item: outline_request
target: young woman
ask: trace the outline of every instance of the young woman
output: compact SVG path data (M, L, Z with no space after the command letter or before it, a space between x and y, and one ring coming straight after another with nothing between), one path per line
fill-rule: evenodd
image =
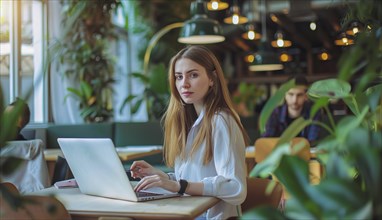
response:
M239 216L241 212L240 205L246 198L246 179L245 148L248 139L238 116L234 111L221 67L217 59L210 50L202 46L190 46L185 48L171 59L169 74L169 81L171 89L171 96L168 108L164 116L164 155L167 166L174 167L175 173L167 174L153 167L144 161L135 161L131 167L133 178L142 178L135 188L136 191L153 187L161 187L167 190L181 194L211 196L221 199L219 203L207 211L201 218L214 219L224 219L234 216Z

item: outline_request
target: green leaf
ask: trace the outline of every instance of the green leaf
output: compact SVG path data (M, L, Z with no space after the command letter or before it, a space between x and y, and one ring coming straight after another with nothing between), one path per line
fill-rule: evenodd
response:
M82 97L82 95L81 91L71 87L68 87L67 90L68 91L76 96L80 98Z
M272 207L266 207L262 206L264 207L259 207L251 210L243 214L243 216L239 218L244 220L248 219L265 220L273 219L271 220L284 220L285 218L281 212L277 209Z
M320 184L313 187L308 187L308 192L310 197L314 202L320 206L322 212L324 213L328 212L335 216L340 219L344 218L346 213L348 213L359 207L363 207L363 204L367 203L368 198L366 193L362 192L361 188L357 183L350 179L343 179L336 177L331 177L333 178L322 180Z
M147 76L141 73L131 73L131 77L139 79L140 81L146 85L148 85L150 82L150 78Z
M308 95L314 99L322 97L326 97L332 99L337 99L346 97L350 94L351 88L350 84L347 82L342 80L336 79L326 79L324 80L320 80L313 83L308 90Z
M267 102L263 108L260 115L259 124L259 128L261 133L264 133L266 124L274 109L281 103L284 98L287 91L295 86L295 84L294 80L291 80L286 83L282 85L279 89Z
M328 158L326 164L326 175L328 179L333 178L339 178L352 180L354 177L354 171L353 167L348 164L345 158L341 156L340 155L340 154L333 150L329 152Z
M134 99L138 97L139 96L133 95L129 95L128 97L123 100L125 101L123 101L119 111L120 111L120 114L122 114L122 112L126 104L131 103Z
M353 116L348 116L343 118L338 124L335 130L336 135L343 143L346 138L347 138L350 131L351 131L360 125L364 119L369 109L369 107L367 107L363 109L363 110L357 117Z
M278 146L272 150L272 152L261 162L257 164L256 165L252 171L250 172L249 177L255 177L259 176L262 177L266 177L273 173L279 165L279 163L284 154L285 155L291 154L290 153L290 149L289 144L285 144Z
M138 112L139 109L144 100L142 99L138 100L131 108L131 113L134 114L137 112Z
M317 112L322 108L326 106L328 106L329 102L329 99L327 97L323 97L321 98L320 98L314 102L314 104L311 109L310 114L310 119L313 119Z
M288 143L292 138L297 136L304 128L312 123L312 120L310 119L306 120L302 117L299 117L292 122L282 134L279 141L279 144L286 143Z
M368 98L368 102L371 111L375 111L378 107L382 105L382 84L379 84L372 87L369 87L365 92L365 94Z
M309 171L307 162L300 158L296 156L284 156L281 160L279 165L274 173L280 182L284 185L287 190L299 204L304 206L310 210L308 211L314 215L319 215L320 210L318 206L313 203L307 192L307 188L310 186L309 179Z
M93 91L92 86L91 88L90 84L85 81L81 81L80 83L80 87L83 95L85 96L86 100L89 100L92 95Z

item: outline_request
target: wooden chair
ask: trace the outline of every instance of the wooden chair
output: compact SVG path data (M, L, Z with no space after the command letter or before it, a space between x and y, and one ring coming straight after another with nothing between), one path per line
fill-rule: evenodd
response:
M11 183L7 182L5 183L1 183L0 207L1 219L4 220L11 220L18 219L16 220L31 219L43 219L60 220L64 220L71 219L71 217L66 209L63 204L53 197L43 196L24 196L20 194L15 185ZM23 202L23 206L16 209L10 204L9 199L5 199L11 197L18 200Z
M256 140L255 145L255 161L258 163L262 162L273 150L276 146L280 138L266 137L262 138L260 138ZM296 137L291 140L291 146L290 144L292 155L296 155L308 162L309 162L310 158L310 145L309 141L305 138L301 137ZM283 199L287 199L289 198L289 194L287 192L285 188L284 190ZM304 146L298 149L294 149L302 143ZM273 178L274 180L278 181L276 177L274 175Z
M252 209L260 206L265 205L271 206L277 209L279 205L282 197L283 191L283 189L280 183L276 182L275 181L275 186L270 194L266 194L266 189L269 184L274 181L269 179L255 178L247 178L247 196L244 202L241 206L242 210L243 213Z
M257 163L259 163L263 161L272 151L276 146L276 145L280 139L281 138L273 138L263 137L265 138L260 138L256 140L255 145L255 159ZM294 137L291 142L292 154L296 155L305 160L308 161L310 160L310 145L309 141L305 138L301 137ZM296 151L294 148L301 143L305 144L304 145L300 150Z

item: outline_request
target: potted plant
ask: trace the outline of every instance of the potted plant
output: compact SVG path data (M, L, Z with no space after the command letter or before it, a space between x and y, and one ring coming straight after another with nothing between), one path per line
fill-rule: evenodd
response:
M75 0L71 1L62 1L63 7L63 26L64 28L62 40L59 40L53 48L59 53L54 56L59 57L59 61L63 66L64 70L64 74L74 85L67 88L69 95L78 99L81 111L81 115L86 122L98 122L107 121L113 117L112 91L112 86L115 81L114 76L114 63L113 58L108 49L111 40L116 38L115 30L111 20L112 12L118 8L121 4L118 0L96 1L84 1Z
M297 118L282 135L278 146L269 158L273 159L257 165L251 172L251 176L274 174L287 189L291 197L286 203L284 213L268 208L259 208L246 213L242 218L303 219L382 219L382 203L380 186L382 182L382 118L382 85L380 81L382 65L380 61L382 57L382 28L381 23L382 17L382 3L375 1L359 1L356 7L352 10L348 19L355 16L363 22L371 22L372 29L359 34L356 39L356 43L341 59L338 79L327 79L313 83L308 93L314 101L311 116L320 108L325 109L330 120L330 124L317 123L328 131L329 135L318 143L317 150L321 152L317 155L322 165L325 169L325 174L318 185L310 185L308 175L308 164L300 159L287 154L288 141L295 136L306 126L314 122L310 119ZM262 130L269 115L288 89L294 86L294 82L292 81L283 85L277 93L269 100L264 108L260 117L260 127ZM342 119L336 124L328 110L328 104L331 99L343 99L353 114ZM350 78L358 78L358 83L350 90Z
M131 103L131 113L134 114L138 111L142 104L146 102L146 109L148 116L149 120L159 120L162 116L166 108L169 97L170 96L168 83L167 80L167 72L165 67L163 63L159 64L160 65L155 65L152 69L152 73L148 76L142 73L132 73L131 76L138 79L145 87L144 91L142 93L135 95L133 94L126 97L120 109L121 112L127 103Z
M252 116L255 112L255 108L257 104L261 101L265 93L265 90L260 87L259 87L252 83L250 83L240 82L237 89L234 93L233 96L233 102L236 104L237 108L237 112L241 115L239 116L247 117Z

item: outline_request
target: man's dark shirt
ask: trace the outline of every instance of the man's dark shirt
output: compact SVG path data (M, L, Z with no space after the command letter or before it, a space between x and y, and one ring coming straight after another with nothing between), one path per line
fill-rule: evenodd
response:
M266 127L266 131L262 135L262 137L280 137L286 129L294 120L289 118L288 113L288 108L287 104L283 104L275 109L270 117L267 122ZM302 130L296 137L303 137L309 140L311 143L316 141L319 137L320 127L316 125L309 125ZM309 102L305 102L302 110L301 115L304 119L309 119L311 107L311 105ZM313 121L321 121L322 116L321 111L318 111L316 115L314 116Z

